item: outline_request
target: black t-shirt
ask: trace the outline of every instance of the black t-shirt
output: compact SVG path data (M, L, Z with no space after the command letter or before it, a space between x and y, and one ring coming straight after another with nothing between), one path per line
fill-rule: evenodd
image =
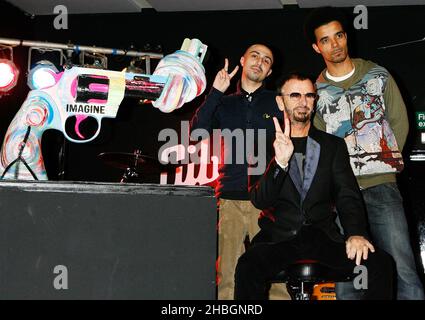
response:
M294 147L294 152L293 156L294 156L299 169L302 180L303 180L304 176L304 171L305 159L306 149L307 137L292 137L291 139L293 143Z

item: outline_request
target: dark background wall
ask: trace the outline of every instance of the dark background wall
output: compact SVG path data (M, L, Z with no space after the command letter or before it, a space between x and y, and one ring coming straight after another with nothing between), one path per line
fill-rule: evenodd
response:
M293 69L305 71L315 77L324 67L321 57L315 54L303 36L302 23L308 10L286 5L283 10L161 13L149 10L134 14L69 15L67 30L55 30L53 24L54 16L31 17L0 1L0 37L44 41L116 48L142 50L147 43L152 46L161 45L165 55L179 49L184 38L198 38L208 46L208 55L204 62L207 79L207 93L217 71L221 68L225 57L230 58L230 69L237 64L246 47L255 42L267 43L273 47L278 58L273 75L267 84L273 88L276 76ZM368 30L356 30L349 34L351 56L373 60L389 69L397 81L405 100L411 121L408 142L403 153L406 161L406 168L399 178L400 188L405 198L408 217L413 227L425 217L425 204L423 196L425 192L425 162L409 162L409 154L412 149L425 148L420 142L414 119L414 111L425 111L425 62L425 41L386 49L377 49L381 47L425 38L424 20L425 6L368 7ZM50 179L57 180L60 164L58 156L59 149L64 147L65 153L64 162L65 174L61 179L89 181L119 181L123 171L104 165L96 156L102 152L131 152L138 147L145 154L155 156L163 143L158 141L158 132L165 127L179 130L181 121L190 119L195 110L203 100L205 94L171 114L164 114L149 105L138 105L136 101L126 99L120 107L117 118L103 121L101 135L92 143L80 144L65 142L60 134L48 131L43 138L43 151ZM26 58L27 48L15 48L15 61L21 68L21 77L18 86L11 95L0 98L0 136L3 136L12 118L22 103L28 90L23 76L27 67ZM109 59L109 70L122 70L127 60L118 57ZM353 8L344 8L347 14L353 16Z

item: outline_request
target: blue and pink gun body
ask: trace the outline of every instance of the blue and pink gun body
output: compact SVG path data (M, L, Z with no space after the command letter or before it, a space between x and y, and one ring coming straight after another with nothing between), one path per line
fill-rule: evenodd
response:
M25 101L9 126L1 149L0 174L2 179L35 180L48 180L41 151L41 139L44 132L49 129L55 129L61 131L69 141L80 143L92 141L100 134L102 118L115 118L121 103L126 96L150 101L153 106L164 112L171 112L197 97L204 91L206 86L205 71L201 63L206 52L206 46L196 39L185 39L181 49L172 54L163 57L152 75L121 72L90 68L72 67L54 75L55 85L30 91ZM93 120L90 126L84 126L89 119Z

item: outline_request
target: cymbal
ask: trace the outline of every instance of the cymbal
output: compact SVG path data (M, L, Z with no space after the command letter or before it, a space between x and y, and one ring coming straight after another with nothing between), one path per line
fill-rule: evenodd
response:
M155 173L153 172L173 171L180 164L162 164L157 158L141 154L135 153L109 152L99 153L98 157L101 161L107 165L117 168L122 169L132 168L137 171L150 172Z

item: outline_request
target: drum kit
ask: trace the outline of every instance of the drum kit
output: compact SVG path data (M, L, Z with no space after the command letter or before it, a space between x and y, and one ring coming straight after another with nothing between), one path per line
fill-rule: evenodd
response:
M99 153L98 158L105 164L115 168L125 170L120 182L124 183L129 182L144 182L144 177L148 175L156 175L159 177L160 173L165 172L172 173L170 172L175 172L176 168L182 164L162 164L157 158L145 155L142 154L140 150L136 150L132 153L114 152L109 152Z

